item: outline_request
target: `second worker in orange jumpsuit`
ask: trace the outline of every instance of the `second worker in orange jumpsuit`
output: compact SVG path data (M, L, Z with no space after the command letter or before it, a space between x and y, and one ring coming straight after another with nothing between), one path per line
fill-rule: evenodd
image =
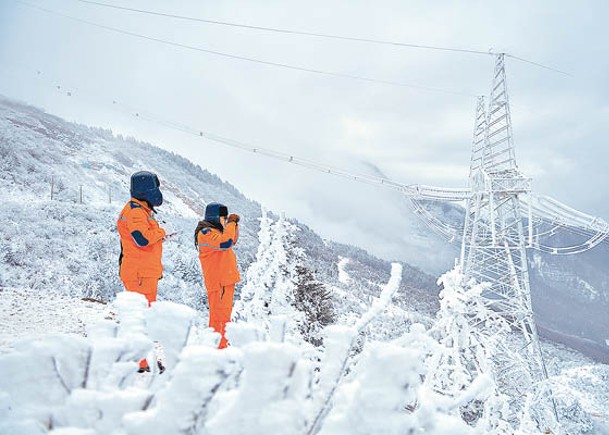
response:
M235 214L228 215L227 207L218 203L209 203L205 211L205 220L200 221L195 232L195 241L197 245L206 288L208 297L210 314L209 326L222 335L218 348L225 348L228 342L225 337L225 329L226 323L230 322L234 296L235 284L240 281L240 275L238 271L236 258L233 248L237 241L239 232L238 227L239 216Z

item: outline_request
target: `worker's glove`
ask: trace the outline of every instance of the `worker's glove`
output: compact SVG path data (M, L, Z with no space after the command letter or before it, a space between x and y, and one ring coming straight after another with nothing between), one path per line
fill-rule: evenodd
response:
M227 222L233 222L238 223L240 219L239 215L233 213L229 215L227 220L229 221Z

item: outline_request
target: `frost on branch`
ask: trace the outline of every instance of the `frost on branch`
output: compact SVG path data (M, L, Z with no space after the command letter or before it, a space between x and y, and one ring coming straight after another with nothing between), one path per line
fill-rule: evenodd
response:
M368 434L372 433L395 434L412 434L461 435L478 433L452 411L472 397L481 397L480 388L472 388L456 398L449 398L430 391L422 382L427 371L426 362L432 342L422 325L413 325L411 330L394 343L371 342L367 344L352 371L338 382L335 394L327 407L327 414L319 425L319 431L314 430L306 433L335 434ZM342 335L344 343L350 338L346 331L342 334L336 333L337 337ZM334 370L335 374L337 366L333 364Z
M236 355L232 352L227 351L223 352L214 348L199 346L189 346L180 355L179 363L173 371L172 377L156 395L156 399L152 406L125 415L123 419L124 426L129 434L172 433L197 433L204 425L208 415L211 402L218 390L229 381L237 369Z
M439 344L434 349L427 362L429 371L424 383L432 390L447 397L456 398L469 388L481 375L494 380L494 363L502 353L504 356L507 351L504 347L510 330L506 321L497 313L488 308L482 295L485 286L468 284L458 270L454 270L442 276L439 281L444 287L440 295L440 307L435 324L430 332ZM502 432L511 430L506 424L509 413L508 399L492 382L487 395L472 398L461 405L459 411L462 419L472 426L476 425L490 432Z
M306 341L316 346L322 345L321 337L323 328L334 323L336 319L334 308L332 301L332 295L325 285L315 279L313 273L304 265L298 264L295 269L296 278L295 287L295 307L304 314L304 318L299 327L301 333Z
M434 328L430 331L415 323L398 339L388 343L361 339L368 325L386 310L400 282L400 265L393 265L391 278L378 298L355 326L333 325L324 329L326 338L315 354L284 340L269 341L255 325L235 321L227 330L233 346L223 350L216 349L207 329L190 335L194 313L188 308L171 303L157 302L151 310L141 295L121 292L117 301L120 323L105 321L87 328L88 337L62 336L20 343L12 353L0 355L0 433L20 434L55 433L119 434L178 433L201 434L367 434L371 433L437 435L534 433L525 418L516 429L504 417L506 403L488 370L493 364L491 354L494 336L475 332L463 318L487 319L498 334L502 329L491 317L468 311L477 304L478 290L468 293L462 282L444 277L443 309ZM138 361L144 356L152 362L155 356L153 338L165 349L166 372L137 374ZM270 317L271 337L284 326L285 317ZM577 408L573 407L570 412L582 422L573 433L585 433L585 422ZM193 336L203 338L194 344Z
M323 284L315 280L313 273L306 265L306 256L304 250L298 246L297 239L299 228L283 217L274 222L263 209L258 237L260 242L255 262L249 268L246 275L246 283L241 292L241 299L235 303L234 318L237 322L242 320L255 325L268 334L273 330L272 319L279 317L285 319L285 338L298 345L304 341L319 345L321 330L335 319L330 294Z
M220 393L217 398L217 404L221 405L207 423L206 428L210 434L223 434L264 435L272 433L301 434L304 430L309 407L311 368L308 362L300 358L300 351L290 344L268 343L253 343L242 350L242 374L238 388Z
M390 280L383 289L379 298L375 299L369 310L363 315L354 328L337 325L326 328L327 337L325 341L325 352L323 356L315 396L318 403L314 409L314 416L307 430L308 434L316 433L322 425L325 418L332 407L335 394L349 367L350 358L355 351L358 337L363 332L367 325L387 307L400 285L402 268L400 264L394 263L392 267Z
M373 433L396 434L408 433L408 429L416 427L413 416L405 411L408 406L412 406L416 401L417 388L420 383L420 373L422 369L423 360L417 352L386 344L371 343L366 348L353 376L353 380L342 385L337 392L335 400L336 404L327 417L320 434L369 434Z

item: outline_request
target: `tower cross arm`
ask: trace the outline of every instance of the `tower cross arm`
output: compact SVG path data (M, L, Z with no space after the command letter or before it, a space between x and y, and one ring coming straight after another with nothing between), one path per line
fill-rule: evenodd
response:
M545 195L539 195L531 194L522 199L527 203L543 217L557 223L567 226L586 229L587 230L605 234L609 233L609 223L602 219L585 213L566 205L555 199Z
M457 202L465 200L470 197L472 192L470 188L447 188L416 184L402 186L402 193L406 196L416 199Z

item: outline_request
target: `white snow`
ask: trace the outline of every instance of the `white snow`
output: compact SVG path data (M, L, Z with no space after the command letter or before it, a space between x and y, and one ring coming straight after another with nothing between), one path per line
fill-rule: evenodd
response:
M7 352L12 349L18 341L29 338L36 338L51 334L65 334L84 335L85 327L103 318L112 316L111 308L105 304L67 296L56 292L51 289L45 293L32 289L22 288L0 287L0 352Z
M338 278L339 282L345 285L349 285L352 281L352 280L345 268L349 262L349 258L343 257L339 257L338 268Z
M423 382L437 369L430 358L442 345L432 337L437 333L415 324L395 342L361 341L367 329L383 316L401 280L401 267L396 264L379 297L374 299L367 312L352 326L335 325L325 329L325 342L316 357L277 337L277 333L264 334L252 324L241 322L229 324L228 333L234 346L222 351L215 349L215 334L195 321L196 311L172 302L157 302L149 309L143 296L125 291L109 306L67 297L50 297L50 303L32 298L27 290L7 289L2 290L3 323L17 334L22 326L46 312L36 327L9 341L4 334L0 364L0 433L22 434L51 433L98 434L202 433L217 434L319 434L419 433L444 435L479 433L483 425L469 426L459 416L459 408L479 399L488 402L496 385L486 373L473 379L469 386L453 396L440 393ZM552 347L552 367L563 359L573 361L570 366L550 378L563 412L571 412L571 426L580 431L587 426L601 435L608 410L609 392L603 387L609 377L608 367L574 359L572 353ZM156 358L154 341L158 341L165 353L166 373L135 374L140 357ZM447 285L444 299L453 310L461 308L449 292L457 289ZM277 315L267 323L280 331L287 319ZM70 313L79 313L72 322L68 321Z
M542 386L528 385L527 378L497 379L492 369L506 354L504 343L514 339L498 314L484 308L480 286L468 286L455 270L443 276L444 286L436 319L407 305L424 294L412 292L407 266L365 259L375 267L361 268L365 253L347 249L332 251L332 242L308 242L326 249L315 262L304 260L308 254L298 242L305 229L286 219L262 213L257 242L255 237L258 209L227 184L167 154L149 153L150 161L133 159L120 150L128 145L147 152L146 146L130 140L115 139L108 133L44 119L5 107L2 113L32 128L6 128L1 192L0 285L0 434L258 434L424 434L428 435L536 433L533 412L542 405L539 392L550 387L557 402L563 434L609 434L609 366L593 362L575 352L550 343L542 343L551 379ZM168 245L165 254L166 275L161 283L159 299L150 309L143 296L123 291L116 275L117 246L114 222L120 206L116 196L126 197L128 172L150 164L149 169L165 168L166 205L158 218L168 219L180 235ZM218 334L209 329L200 272L191 238L192 223L200 216L206 199L225 198L243 207L244 229L238 247L250 257L240 300L236 301L234 321L226 327L231 347L217 351ZM322 267L333 279L321 284L329 292L331 305L315 305L310 293L297 294L302 265ZM306 316L323 307L334 316L330 322L312 321ZM602 298L587 281L577 281L577 289L588 298ZM139 375L136 371L141 358L148 358L153 372ZM55 199L47 201L49 177L57 173ZM110 304L81 300L84 294L104 296ZM85 185L85 205L75 200L78 183ZM518 397L508 400L504 392L509 387L523 389ZM168 369L161 375L153 362L160 357ZM108 188L114 189L114 203L107 204ZM473 317L487 329L476 329L469 322ZM512 408L523 411L510 420L506 416Z

